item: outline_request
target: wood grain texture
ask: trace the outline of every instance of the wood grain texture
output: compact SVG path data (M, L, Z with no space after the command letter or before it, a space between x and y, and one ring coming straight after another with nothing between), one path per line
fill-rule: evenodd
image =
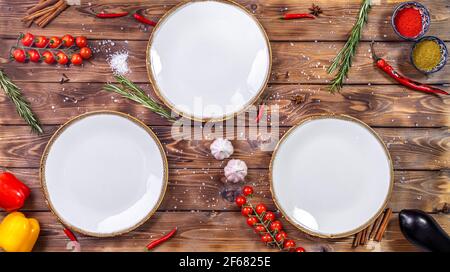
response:
M115 41L105 44L101 41L90 41L94 51L94 58L86 62L80 67L73 67L50 65L43 63L21 63L13 62L6 66L2 64L4 71L16 81L60 82L63 72L69 77L71 82L105 82L113 80L111 70L107 61L111 54L123 50L129 51L129 67L131 72L127 77L136 82L145 83L149 82L147 74L145 57L147 41L135 41L123 42ZM273 64L270 83L305 84L327 84L333 76L327 74L326 70L339 49L343 46L343 42L276 42L271 44L273 52ZM375 45L378 56L384 58L400 72L414 79L431 84L450 84L450 69L447 65L439 72L426 76L417 71L411 64L409 54L412 44L411 42L393 43L380 42ZM370 43L365 42L360 44L346 83L370 85L379 84L397 84L391 78L375 67L369 51ZM15 44L15 40L0 40L0 56L4 58L8 57L10 47ZM450 49L450 44L446 44Z
M450 96L437 96L411 91L402 86L394 85L379 85L375 86L361 85L348 85L344 87L340 94L333 95L328 93L324 85L269 85L264 92L268 95L267 105L278 105L280 126L291 126L296 124L308 114L329 113L347 114L362 120L372 126L399 127L441 127L450 125ZM133 102L102 90L103 83L66 83L62 85L58 83L23 82L19 84L22 89L33 110L44 124L62 124L74 116L90 111L107 109L129 113L150 125L170 125L170 123L157 115ZM0 124L26 124L15 111L13 105L3 92L0 92ZM154 97L154 93L150 85L141 83L141 87ZM294 100L298 95L302 100L299 104ZM246 124L251 119L245 116ZM450 91L449 87L444 88Z
M312 2L305 1L285 0L281 1L277 0L268 1L256 0L237 0L249 11L255 15L265 28L271 40L346 40L348 34L353 25L360 6L360 0L340 0L336 1L318 0L313 2L322 7L324 12L317 20L303 20L283 21L278 18L286 12L299 13L306 13ZM70 8L53 21L49 27L42 29L33 26L30 31L39 32L45 35L53 35L70 30L71 35L85 35L92 38L105 39L147 40L152 28L147 28L128 17L111 20L99 19L79 13L74 8ZM376 40L400 40L391 27L390 20L393 10L400 0L383 0L373 2L372 8L367 26L363 33L363 39L367 41ZM82 0L82 8L92 7L97 11L121 11L126 10L131 11L137 8L146 8L146 14L152 19L157 21L165 12L175 5L181 2L180 0L159 0L153 1L135 0L131 1L115 0L108 0L92 1ZM15 37L16 33L24 30L24 25L20 21L28 8L35 4L36 0L16 1L0 1L0 8L4 23L0 29L0 37ZM450 20L450 9L448 3L444 0L437 1L425 0L420 2L429 8L432 16L432 23L427 34L440 36L444 40L450 40L450 31L448 27Z
M173 238L156 248L155 251L273 251L261 243L254 232L246 225L245 220L239 212L157 212L150 220L133 232L114 238L94 238L77 234L82 251L142 251L147 243L161 236L177 226L179 231ZM366 245L355 249L351 248L352 237L331 241L307 236L282 219L288 236L309 251L418 251L419 249L405 240L399 229L397 213L393 215L388 226L387 230L381 243L370 242ZM41 226L41 234L35 247L34 251L66 251L67 238L64 234L62 226L50 212L33 212L26 215L39 219ZM447 215L438 214L433 216L448 233L450 230L450 222ZM5 214L0 213L0 218Z
M169 184L166 196L159 210L186 211L194 210L239 211L232 198L226 197L225 192L239 192L242 184L235 185L223 183L223 169L217 169L185 169L170 169L169 174ZM446 203L450 203L450 170L442 171L395 171L395 185L389 205L396 213L405 208L412 209L419 209L429 212L438 212ZM15 175L32 189L30 199L22 209L26 211L48 211L40 185L38 169L12 169ZM268 169L250 169L246 181L255 188L254 202L263 202L272 210L276 209L269 190L269 184Z
M394 169L406 169L437 170L450 168L449 149L450 132L448 128L378 128L374 130L382 137L388 147L393 161ZM153 127L154 132L158 135L166 150L170 168L204 169L209 168L224 168L224 161L217 161L211 156L209 146L214 138L214 133L205 135L198 129L186 130L176 137L189 136L191 140L174 140L172 134L172 127ZM0 126L0 165L6 167L39 167L41 156L46 144L50 137L58 127L54 126L45 126L43 135L39 136L31 134L28 126ZM248 138L258 135L257 128L237 128L235 135L225 134L238 140L232 140L235 150L232 158L244 160L250 168L267 168L271 157L271 152L261 151L262 143L258 138L254 140ZM275 144L277 135L274 131L270 137ZM281 136L288 128L284 127L279 130ZM242 137L242 141L235 137ZM249 139L244 140L245 136ZM238 131L242 129L242 133Z

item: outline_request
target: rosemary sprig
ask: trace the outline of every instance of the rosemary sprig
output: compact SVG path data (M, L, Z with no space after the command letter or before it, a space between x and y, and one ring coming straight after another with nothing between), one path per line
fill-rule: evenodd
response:
M349 70L352 65L352 59L355 54L362 33L362 29L367 20L371 5L370 4L371 0L363 0L359 13L358 18L345 45L344 46L333 60L333 62L326 72L330 73L334 72L337 68L338 70L336 74L331 83L329 90L332 93L339 91L342 87L347 75Z
M115 78L120 85L120 86L110 83L105 85L103 88L105 91L112 92L116 93L126 98L136 102L165 118L171 121L175 118L171 116L171 112L163 106L161 105L150 97L146 95L144 91L131 81L125 77L121 75L116 75Z
M16 109L18 113L25 121L31 128L33 132L40 134L43 133L41 126L37 118L31 110L28 102L23 97L19 87L12 82L4 72L0 69L0 86L15 105Z

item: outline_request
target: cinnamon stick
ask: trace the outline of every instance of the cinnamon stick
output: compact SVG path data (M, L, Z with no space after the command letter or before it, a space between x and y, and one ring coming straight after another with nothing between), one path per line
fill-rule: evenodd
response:
M390 208L389 207L386 211L382 221L378 230L375 236L375 241L379 242L381 241L388 224L391 216L392 214L392 209Z
M31 20L46 14L56 8L54 7L56 6L50 6L38 11L36 11L36 12L24 17L22 20L23 21Z
M352 246L354 248L355 248L359 245L361 240L362 232L358 232L355 236Z
M363 245L367 244L367 243L369 240L370 226L368 226L363 232L362 237L361 235L361 240L360 244Z
M375 236L378 229L379 229L380 225L385 213L385 211L383 211L376 220L372 226L372 228L370 232L369 238L370 240L374 239Z
M44 27L60 14L63 11L68 7L67 3L63 0L60 0L57 5L57 9L53 12L44 20L39 24L37 25L43 28Z
M28 28L32 26L30 25L32 25L34 20L32 19L28 20L29 21L24 20L26 21L26 25ZM39 0L38 4L40 4L48 0Z
M59 0L45 0L43 1L38 3L38 4L31 8L27 11L28 14L32 14L33 13L49 6L54 4Z

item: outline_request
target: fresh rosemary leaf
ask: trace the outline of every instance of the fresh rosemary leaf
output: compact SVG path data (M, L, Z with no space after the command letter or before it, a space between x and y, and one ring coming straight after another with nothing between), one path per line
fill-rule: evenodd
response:
M14 84L2 70L0 70L0 85L1 87L14 104L18 113L25 121L31 128L33 132L40 134L43 133L41 126L37 118L31 110L29 104L25 99L22 94L18 86Z

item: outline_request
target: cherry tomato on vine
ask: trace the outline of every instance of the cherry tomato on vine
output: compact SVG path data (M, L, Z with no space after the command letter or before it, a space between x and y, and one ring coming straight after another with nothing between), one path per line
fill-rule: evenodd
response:
M36 36L35 42L35 46L39 48L44 48L48 43L48 39L44 36L38 36L37 38Z
M69 60L66 54L62 52L58 52L56 55L56 60L59 64L63 65L67 64Z
M26 55L24 50L20 49L15 49L12 53L12 57L16 60L14 61L21 62L25 62L26 58Z
M266 233L261 236L261 241L263 241L265 243L272 242L273 240L273 239L270 234Z
M86 47L87 45L87 38L83 36L78 36L80 37L77 37L75 41L77 46L80 48Z
M273 221L275 218L275 214L273 212L269 211L267 211L264 216L263 219L266 221Z
M21 41L22 45L27 46L27 47L32 45L34 41L34 36L32 34L28 33L27 33L22 36Z
M67 34L63 36L61 40L62 40L63 45L66 47L70 47L74 44L75 40L73 36Z
M73 54L71 58L71 63L75 65L81 65L83 61L83 60L80 54Z
M275 236L275 240L278 242L280 242L286 239L287 238L287 234L283 231L278 232Z
M282 229L282 225L280 221L276 220L277 221L273 221L270 225L270 229L273 231L281 231Z
M290 249L295 247L296 245L295 241L291 240L286 240L284 243L283 247L286 249Z
M52 48L58 48L62 43L61 39L57 37L51 37L49 41L49 47Z
M246 202L246 198L243 196L237 196L235 201L238 206L241 206L245 204Z
M91 49L87 47L83 47L82 49L81 47L80 54L83 59L89 59L92 55L92 51Z
M247 216L251 215L253 213L253 209L250 207L243 207L241 211L242 215Z
M264 226L262 225L257 225L254 227L254 231L257 233L261 233L265 231L266 230Z
M259 204L255 207L255 211L257 214L261 214L267 210L267 207L263 204Z
M248 217L247 220L247 224L250 226L254 226L258 221L259 220L255 217Z
M253 188L250 186L244 186L242 190L242 191L245 196L252 195L253 193Z
M28 56L31 62L39 62L39 61L41 57L38 51L34 49L31 49L27 51Z
M306 250L302 247L299 247L295 248L294 252L306 252Z
M55 60L54 56L50 51L46 51L42 53L42 56L45 63L49 64L53 64Z

